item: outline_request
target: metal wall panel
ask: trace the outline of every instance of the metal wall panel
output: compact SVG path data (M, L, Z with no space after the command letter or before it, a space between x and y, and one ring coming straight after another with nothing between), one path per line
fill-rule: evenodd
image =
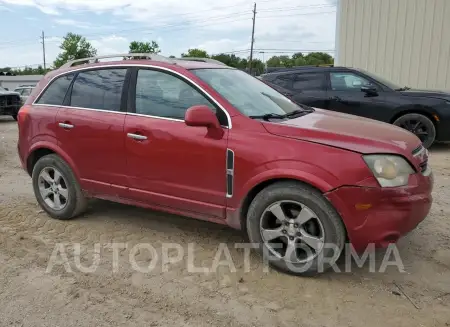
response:
M417 88L450 90L450 0L338 0L336 40L336 65L363 68L380 75L402 86L408 86Z

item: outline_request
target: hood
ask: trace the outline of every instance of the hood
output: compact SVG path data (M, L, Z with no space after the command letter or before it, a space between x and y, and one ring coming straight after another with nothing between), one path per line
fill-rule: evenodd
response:
M400 91L401 94L406 96L419 97L426 97L437 98L441 99L448 100L450 101L450 93L448 92L441 91L437 90L430 90L414 89L410 89L405 91Z
M413 134L396 126L374 120L346 114L315 108L315 112L306 115L301 117L281 122L262 122L269 133L276 135L304 140L349 150L365 154L372 153L400 153L406 156L410 156L412 151L421 144L420 140Z

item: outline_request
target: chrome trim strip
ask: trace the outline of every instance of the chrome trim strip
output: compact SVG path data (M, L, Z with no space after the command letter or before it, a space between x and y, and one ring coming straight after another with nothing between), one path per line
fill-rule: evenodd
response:
M207 92L195 82L189 78L178 72L168 68L149 64L129 64L123 63L125 64L103 65L97 65L85 67L81 67L76 69L72 69L68 71L65 71L52 77L51 79L35 98L33 101L32 105L51 106L61 107L78 108L76 107L64 106L37 104L36 101L54 80L59 77L65 75L80 71L96 69L116 67L117 68L122 67L134 67L153 68L161 70L175 74L183 80L188 82L192 84L200 90L215 104L224 112L227 118L228 124L228 129L232 129L232 122L231 117L226 109L219 103ZM80 109L92 110L96 110L98 109L82 108L77 107ZM115 111L100 110L103 111L111 112L120 113ZM155 118L166 119L166 118L150 116ZM123 112L119 112L122 113L127 113Z
M164 117L155 116L142 114L132 113L125 113L128 115L144 117L159 119L167 120L171 121L182 122L184 123L184 120L180 119L179 119Z
M228 148L227 147L226 156L226 163L225 161L226 167L226 198L232 198L233 194L234 184L234 174L235 160L235 156L234 151ZM231 169L228 169L228 156L231 155L232 157L232 165ZM228 189L228 177L231 176L232 183L231 188L231 190Z
M33 104L33 106L39 106L52 107L69 109L82 110L93 111L100 112L104 112L120 114L127 114L127 112L117 111L108 110L89 108L71 106L57 105L38 104Z

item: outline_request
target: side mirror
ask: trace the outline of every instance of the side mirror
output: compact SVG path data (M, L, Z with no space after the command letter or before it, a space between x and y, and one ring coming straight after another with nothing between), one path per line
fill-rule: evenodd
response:
M361 86L361 91L366 93L368 95L378 95L378 93L376 87L372 85Z
M3 88L7 91L9 91L9 88Z
M213 137L217 137L221 138L224 133L219 121L214 112L208 106L204 105L198 105L190 107L186 112L185 115L185 123L187 126L198 127L208 127L208 133Z

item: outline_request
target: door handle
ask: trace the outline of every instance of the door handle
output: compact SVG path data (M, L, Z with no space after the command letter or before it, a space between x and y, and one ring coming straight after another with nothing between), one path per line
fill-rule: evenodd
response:
M127 133L127 137L128 137L132 139L141 141L143 140L147 140L147 136L142 135L138 134L131 133Z
M334 96L329 98L330 100L339 101L337 102L341 101L341 98L337 96Z
M59 127L61 127L65 129L70 129L74 128L74 125L66 123L59 123Z

